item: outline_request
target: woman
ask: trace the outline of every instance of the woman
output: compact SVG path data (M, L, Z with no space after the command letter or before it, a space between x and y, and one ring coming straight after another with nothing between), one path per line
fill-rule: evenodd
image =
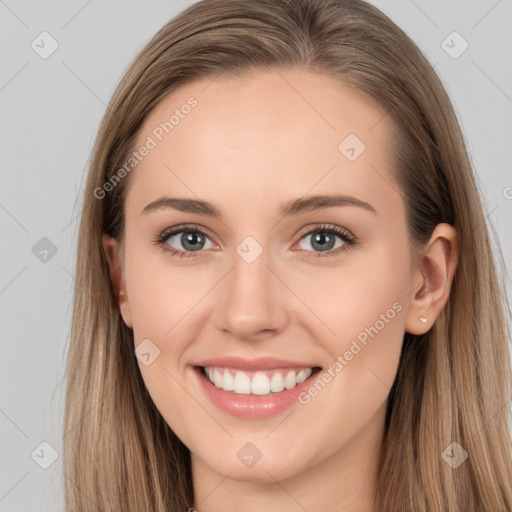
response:
M178 511L249 510L438 511L512 511L512 458L508 416L511 382L506 313L478 190L456 115L437 76L416 45L380 11L361 0L204 0L194 4L161 29L137 57L116 90L100 127L89 170L78 242L77 281L68 369L65 450L66 495L68 510Z

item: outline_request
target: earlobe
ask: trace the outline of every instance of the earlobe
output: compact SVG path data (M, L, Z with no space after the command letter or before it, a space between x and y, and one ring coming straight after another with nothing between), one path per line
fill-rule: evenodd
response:
M110 273L110 278L122 317L127 326L132 328L131 310L128 299L123 273L123 267L121 259L119 242L117 240L105 234L104 234L102 239L105 255L108 262Z
M428 331L446 304L448 300L459 256L459 245L457 232L454 227L445 223L436 226L429 241L419 257L419 268L413 273L413 283L414 287L409 294L410 299L406 322L406 331L412 334L420 335Z

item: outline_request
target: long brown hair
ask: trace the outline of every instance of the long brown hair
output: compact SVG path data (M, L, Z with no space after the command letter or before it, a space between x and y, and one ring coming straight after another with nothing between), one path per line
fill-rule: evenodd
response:
M405 202L411 248L418 248L428 241L436 224L446 222L456 227L461 252L448 303L425 336L405 335L397 376L390 393L378 480L379 510L494 512L512 510L512 455L509 416L512 383L508 345L508 306L499 280L488 227L468 153L454 110L438 76L414 42L381 11L361 0L203 0L193 4L164 26L139 54L118 85L102 121L90 161L79 230L71 339L68 356L64 440L64 471L68 511L156 512L185 511L194 504L189 452L165 422L147 392L134 356L133 332L122 322L102 243L103 232L122 240L124 219L123 203L130 176L126 176L99 200L97 191L117 173L132 151L136 135L146 115L175 87L192 80L227 73L237 76L257 69L295 67L326 74L383 106L393 127L394 174ZM468 459L455 469L445 462L441 453L455 441L467 451Z

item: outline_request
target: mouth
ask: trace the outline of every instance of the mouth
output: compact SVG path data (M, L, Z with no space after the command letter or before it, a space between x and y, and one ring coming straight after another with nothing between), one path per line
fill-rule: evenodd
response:
M304 359L294 361L268 355L263 357L249 358L238 355L228 355L195 362L190 368L193 372L197 383L204 397L218 409L232 416L249 419L261 419L270 417L285 411L299 402L299 397L312 383L317 378L317 374L322 371L322 367L308 364Z
M220 366L191 366L192 370L204 395L215 407L231 416L252 420L268 418L283 412L298 403L300 394L308 388L321 370L321 367L285 367L251 371Z
M212 366L196 366L197 371L201 372L202 376L217 388L235 395L244 395L261 396L279 394L295 388L300 384L311 378L315 374L322 370L320 367L277 368L269 370L246 371L244 370L224 367Z

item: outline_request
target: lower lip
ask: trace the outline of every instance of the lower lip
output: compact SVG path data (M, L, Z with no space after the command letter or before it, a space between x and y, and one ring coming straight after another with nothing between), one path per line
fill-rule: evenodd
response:
M308 387L310 386L312 378L316 378L318 371L314 371L306 380L289 390L285 390L276 393L272 392L266 395L249 395L237 394L218 388L205 376L202 368L198 367L193 368L199 380L201 387L212 402L222 410L234 416L255 419L267 418L278 414L286 410L298 401L298 395Z

